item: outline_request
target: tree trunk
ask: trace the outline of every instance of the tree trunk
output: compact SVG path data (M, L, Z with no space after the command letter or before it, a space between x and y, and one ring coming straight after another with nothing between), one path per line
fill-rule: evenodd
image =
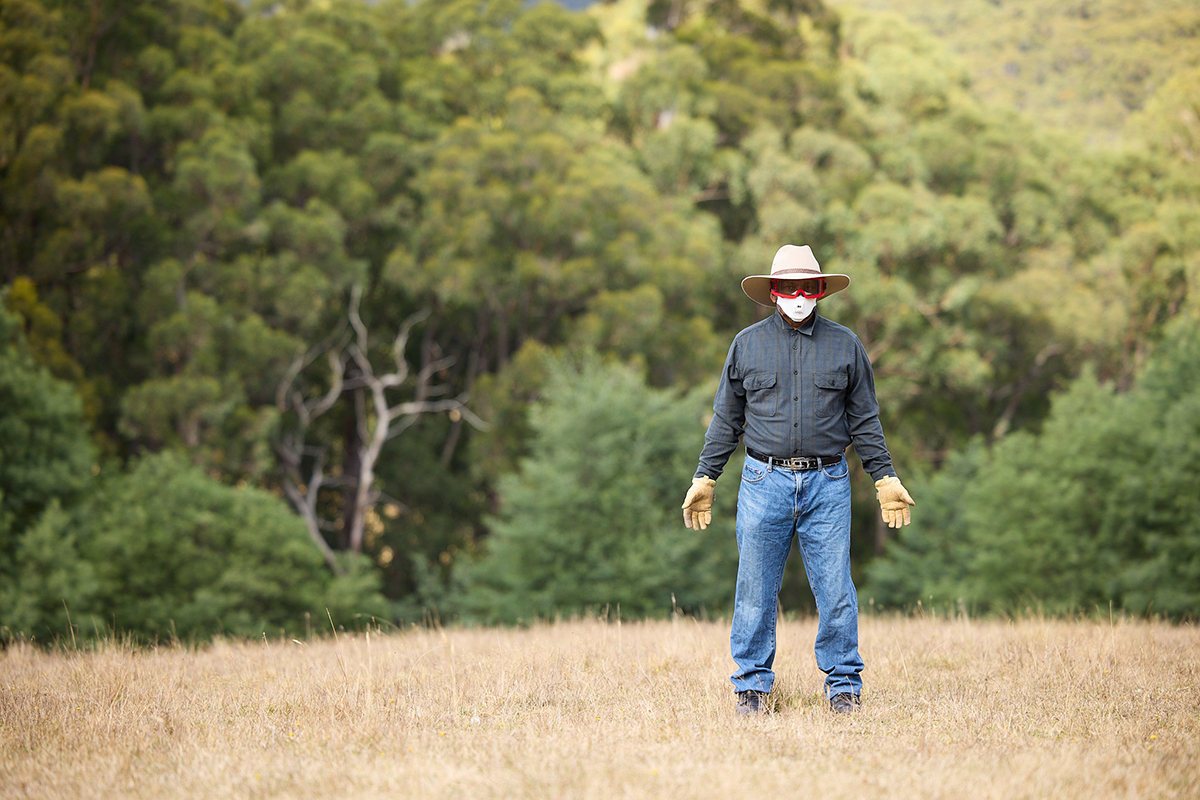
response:
M360 433L368 433L366 447L361 449L359 468L354 495L353 512L353 523L349 538L350 549L355 552L362 552L364 541L365 513L375 502L375 494L373 489L374 479L374 469L388 436L392 414L386 398L384 385L381 381L373 380L370 385L372 403L375 420L374 428L367 428L364 415L363 424L359 426Z

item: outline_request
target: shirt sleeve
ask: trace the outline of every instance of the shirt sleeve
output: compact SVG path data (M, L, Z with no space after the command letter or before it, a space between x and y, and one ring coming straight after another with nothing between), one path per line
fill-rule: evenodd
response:
M717 389L713 409L713 416L706 433L704 447L700 455L698 468L694 477L706 476L716 480L722 473L725 465L738 444L740 438L744 432L746 396L737 364L738 342L736 338L730 348Z
M864 469L875 481L895 473L890 455L887 449L880 421L872 368L863 344L855 339L855 363L850 378L846 406L847 421L854 448L862 462Z

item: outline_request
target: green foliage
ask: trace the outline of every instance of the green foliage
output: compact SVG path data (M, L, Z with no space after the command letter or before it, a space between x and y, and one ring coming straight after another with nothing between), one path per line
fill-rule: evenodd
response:
M92 638L106 631L105 620L93 613L98 589L95 566L81 557L76 522L54 499L35 523L23 532L13 558L13 578L0 578L0 642L16 635L45 643L56 641L77 643L80 638Z
M480 560L468 566L463 577L467 590L462 609L470 617L485 620L530 621L563 613L610 608L613 613L653 617L671 612L673 603L688 611L723 608L729 603L736 556L731 505L737 485L721 486L712 526L699 534L683 528L679 502L691 476L706 403L703 391L684 395L648 388L636 373L623 366L602 363L594 358L557 363L533 414L533 456L522 460L520 471L500 482L500 509Z
M0 307L0 578L15 576L20 536L55 500L70 502L77 498L91 480L95 454L88 437L79 396L71 385L50 375L46 368L38 365L27 351L18 320Z
M5 639L16 636L43 642L89 639L114 633L141 641L204 640L216 635L247 636L301 635L327 628L330 618L340 628L351 628L391 616L390 606L379 593L379 578L360 557L343 557L346 575L334 578L309 540L300 520L279 500L256 488L231 488L218 483L170 453L142 458L130 471L100 479L87 500L67 511L54 499L38 520L20 535L12 561L13 575L0 581L0 628Z
M1018 432L1000 441L987 453L978 446L950 460L921 495L923 513L881 559L870 566L868 592L882 605L910 605L916 602L963 603L976 610L1013 611L1035 605L1048 611L1089 611L1110 604L1129 612L1189 616L1200 614L1200 544L1195 524L1200 508L1193 485L1200 466L1200 344L1200 324L1180 319L1129 393L1118 394L1087 373L1057 399L1040 433Z
M1176 73L1151 95L1140 113L1132 116L1127 127L1127 133L1138 139L1148 148L1168 156L1178 165L1194 171L1200 154L1200 67Z
M1200 12L1191 0L1090 0L1067 4L1052 0L951 0L931 3L926 0L838 0L835 5L896 13L936 34L970 72L974 94L991 105L1021 110L1047 127L1055 127L1107 143L1119 138L1124 119L1174 74L1200 64Z
M882 557L873 560L867 565L865 583L859 594L879 610L947 605L956 606L973 552L971 541L964 535L964 493L976 480L988 453L981 439L976 438L961 450L951 453L937 472L931 475L916 475L905 479L906 484L920 499L920 513L914 515L912 524L900 531L898 538L889 542Z
M384 591L391 597L402 598L395 611L400 619L411 622L452 607L454 598L448 596L449 577L457 562L469 554L482 530L477 521L487 506L487 491L479 473L462 467L458 461L471 462L467 454L471 448L461 448L454 454L445 446L454 423L444 417L429 417L412 426L386 453L379 466L380 481L391 489L373 530L370 551L379 554L376 559L384 580Z
M76 516L78 548L95 573L95 598L84 608L118 631L151 640L207 638L215 634L250 636L306 633L306 619L316 628L328 626L327 609L337 625L350 627L376 617L387 618L390 611L378 592L378 577L361 564L347 558L348 576L332 577L299 520L281 500L253 487L233 488L219 484L173 454L144 457L126 473L108 479Z

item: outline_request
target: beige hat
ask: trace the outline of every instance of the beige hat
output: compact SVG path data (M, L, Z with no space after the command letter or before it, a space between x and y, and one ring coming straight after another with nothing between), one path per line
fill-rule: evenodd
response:
M775 302L770 290L770 280L775 279L799 279L822 278L826 279L826 296L847 288L850 282L849 276L842 274L826 274L821 272L821 268L809 246L784 245L777 252L773 261L770 275L758 275L748 276L742 280L741 285L746 295L757 303L766 306L774 306Z

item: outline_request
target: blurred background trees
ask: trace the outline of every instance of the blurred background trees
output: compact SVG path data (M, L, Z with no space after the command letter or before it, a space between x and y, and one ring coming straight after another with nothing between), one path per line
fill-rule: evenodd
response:
M1200 10L1191 0L1085 0L1068 4L1049 0L962 0L956 3L907 0L836 0L833 6L896 14L935 34L971 74L973 93L988 104L1022 111L1043 126L1075 133L1090 142L1110 145L1121 141L1126 119L1174 75L1200 65L1200 54L1194 46Z
M1146 77L1131 54L1122 129L1051 130L1041 119L982 101L974 64L902 18L806 2L618 0L575 13L552 3L171 0L167 2L0 0L0 432L0 623L10 635L66 636L66 616L150 638L294 629L303 613L416 620L432 616L507 620L611 605L636 614L723 610L729 599L736 468L721 481L719 523L699 537L678 525L677 508L702 442L706 408L729 340L763 313L740 294L740 277L764 270L781 242L808 242L826 269L852 274L853 289L822 303L822 312L859 333L875 365L884 426L900 471L922 502L915 524L891 542L861 468L855 468L855 562L867 580L860 594L890 607L933 601L1006 611L1034 601L1068 611L1115 603L1133 612L1195 615L1196 508L1177 498L1196 436L1185 386L1164 376L1188 373L1200 253L1199 74L1182 43ZM798 558L785 578L784 607L811 607ZM1119 4L1091 3L1086 27L1120 18ZM1163 1L1146 19L1185 21L1189 11ZM991 492L1029 494L993 515ZM1106 408L1138 414L1123 428ZM1196 43L1186 24L1171 39Z

